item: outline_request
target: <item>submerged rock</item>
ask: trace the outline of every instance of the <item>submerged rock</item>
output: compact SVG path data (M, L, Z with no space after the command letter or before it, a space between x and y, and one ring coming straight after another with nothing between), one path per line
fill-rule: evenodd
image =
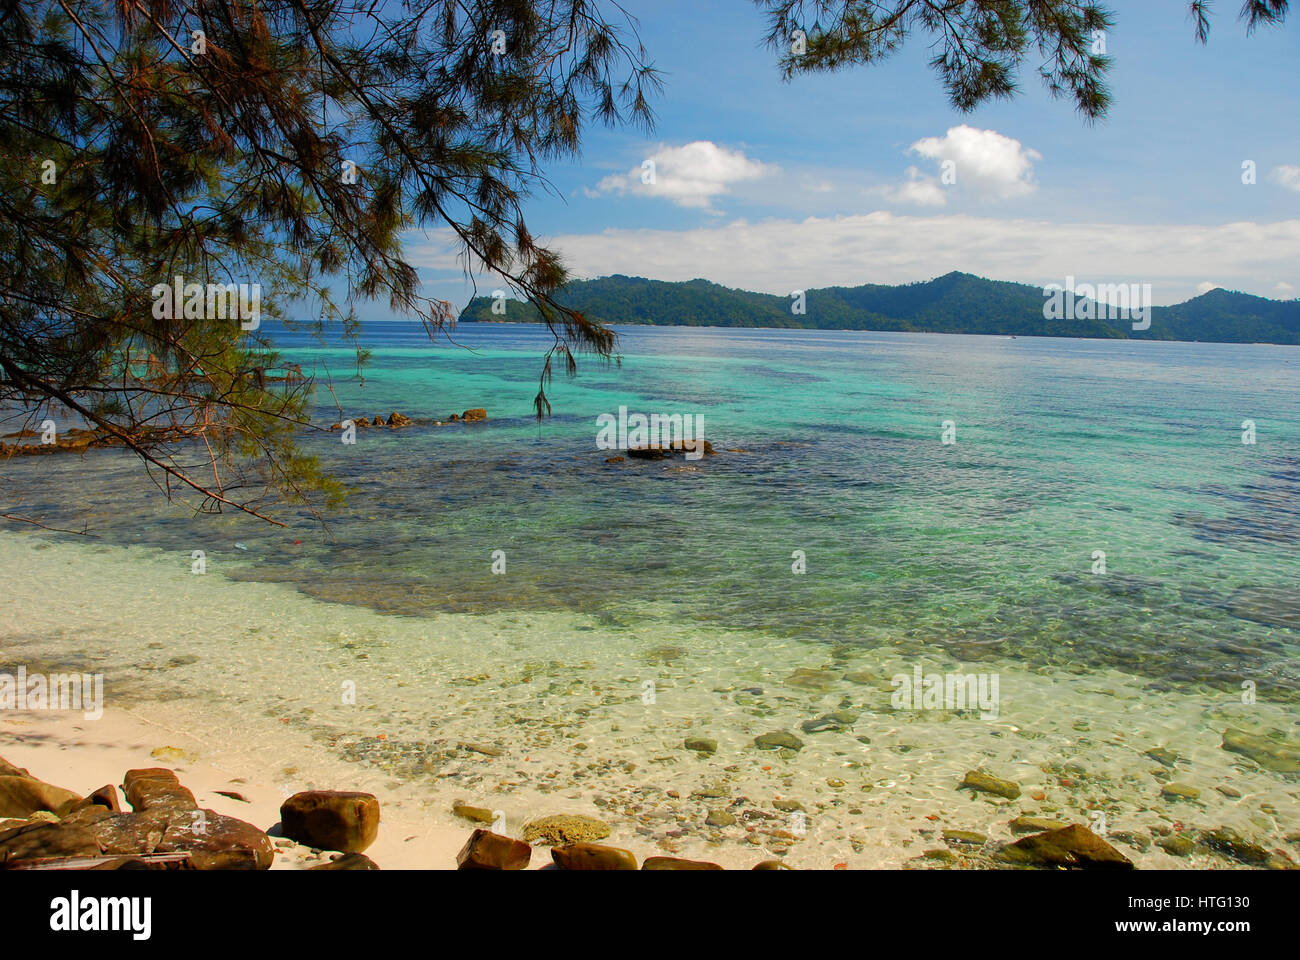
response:
M1235 831L1227 827L1221 827L1216 830L1203 832L1200 837L1201 841L1214 850L1240 862L1256 866L1268 863L1271 855L1263 847L1242 837Z
M999 850L999 857L1008 862L1033 865L1096 869L1133 869L1133 863L1107 842L1082 825L1074 824L1062 829L1025 837Z
M1058 830L1068 826L1065 822L1033 816L1020 816L1010 822L1010 829L1017 834Z
M1166 767L1173 768L1180 758L1176 753L1163 747L1160 747L1147 751L1144 755L1156 761Z
M785 731L776 731L756 736L754 742L759 749L771 750L784 749L795 751L801 750L804 744L794 735Z
M1200 790L1189 785L1178 783L1167 783L1161 789L1161 796L1169 801L1196 800L1200 795Z
M708 826L722 827L733 826L736 822L736 817L726 810L716 809L709 812L705 821Z
M580 815L553 815L540 818L525 825L523 829L523 840L529 843L540 841L547 844L562 844L597 841L608 837L612 831L609 826L596 818Z
M783 682L787 685L816 692L828 692L836 687L837 675L829 670L806 668L798 668L789 675Z
M804 721L801 725L801 730L806 733L814 733L828 731L840 731L851 728L860 715L850 710L837 710L810 720Z
M1176 834L1171 836L1161 838L1155 841L1156 845L1171 855L1181 857L1190 856L1194 850L1195 844L1191 839L1181 834Z
M492 823L495 818L489 809L470 805L458 800L453 803L453 810L454 814L470 821L482 823Z
M710 755L716 752L717 748L717 741L711 738L695 737L685 739L684 748L696 752Z
M1021 794L1020 787L1012 781L1004 780L976 770L972 770L967 772L959 788L969 788L975 791L990 793L1014 800L1019 798Z
M1262 767L1272 771L1287 774L1300 773L1300 743L1274 740L1270 738L1249 733L1233 728L1227 728L1223 733L1222 749L1249 757Z

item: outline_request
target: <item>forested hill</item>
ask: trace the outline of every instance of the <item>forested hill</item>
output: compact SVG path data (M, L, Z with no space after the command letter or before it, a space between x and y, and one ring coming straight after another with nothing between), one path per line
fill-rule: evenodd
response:
M1300 344L1300 300L1276 301L1218 288L1179 305L1153 308L1150 330L1135 331L1128 319L1045 319L1042 287L986 279L956 271L930 281L894 286L870 284L856 287L832 287L805 291L806 313L792 314L792 298L732 289L700 279L683 282L667 282L619 275L567 284L558 300L598 321L614 324L682 325L835 329L1107 338L1128 338ZM492 297L476 297L460 315L460 322L538 322L536 308L517 300L505 300L505 315L492 314ZM1099 305L1093 314L1104 314L1105 307Z

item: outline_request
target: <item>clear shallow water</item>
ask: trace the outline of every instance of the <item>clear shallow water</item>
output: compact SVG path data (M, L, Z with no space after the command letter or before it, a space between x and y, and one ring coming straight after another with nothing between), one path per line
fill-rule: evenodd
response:
M1011 817L1032 814L1096 824L1142 866L1224 866L1204 853L1175 859L1150 842L1164 832L1229 827L1273 850L1300 824L1295 777L1221 748L1224 729L1240 728L1277 744L1300 741L1296 538L1300 533L1300 419L1294 381L1300 349L847 333L626 328L621 369L592 367L551 389L557 416L539 426L530 413L544 337L529 327L465 326L457 335L473 352L382 329L366 382L336 388L347 415L402 413L424 420L483 405L492 419L480 424L359 432L355 447L325 433L305 439L357 492L325 531L304 515L284 531L241 516L195 517L161 503L129 459L112 450L4 463L4 507L68 526L89 523L96 540L21 528L0 530L0 664L104 672L111 705L139 709L165 729L198 732L212 761L267 770L290 791L311 786L410 791L432 819L449 820L454 797L504 812L510 833L542 813L592 813L612 824L614 840L739 865L770 854L800 866L901 866L954 828L1009 840ZM605 463L594 418L625 404L633 411L701 414L718 456L699 461ZM891 677L915 669L998 675L1000 715L893 708ZM1022 785L1016 802L956 790L965 771L978 766ZM793 731L804 743L794 756L753 749L756 735ZM291 359L345 369L348 352L297 346ZM858 717L841 728L808 733L802 724L837 709ZM1171 779L1201 792L1194 802L1161 797ZM716 739L713 756L683 750L688 735ZM189 574L194 549L208 553L208 577ZM325 775L322 751L356 772ZM738 817L730 827L703 822L720 807ZM1255 420L1258 444L1241 444L1241 420ZM940 443L942 421L956 421L957 444ZM491 574L492 551L506 551L507 573ZM791 573L792 551L806 552L807 574ZM1242 703L1242 681L1258 684L1258 702ZM1107 574L1093 574L1093 551L1105 550ZM461 747L464 742L495 745L498 758ZM359 691L355 705L340 701L343 682ZM321 425L340 418L322 403Z
M1300 350L1280 347L801 331L622 328L622 367L586 363L577 381L556 381L550 392L557 415L539 426L530 413L545 336L534 327L465 324L454 335L464 347L431 347L420 330L380 323L367 333L375 354L364 381L336 388L346 415L438 417L480 405L489 410L488 423L361 432L355 447L328 433L305 441L356 490L348 509L329 517L328 534L305 515L284 531L242 517L194 518L163 505L120 453L6 464L6 492L31 513L90 525L110 542L145 543L179 554L204 548L214 569L233 578L289 582L313 597L403 614L561 610L589 615L613 630L656 623L713 625L787 639L871 647L909 643L979 660L995 655L1030 664L1120 668L1164 684L1236 689L1246 671L1268 695L1293 701L1299 693L1300 401L1295 390ZM595 445L596 417L622 405L633 411L699 414L719 455L697 462L609 463ZM289 358L342 374L351 354L286 337ZM1256 423L1257 444L1241 444L1241 422ZM323 392L319 423L340 419ZM956 423L956 444L940 443L945 419ZM790 571L795 550L807 555L806 576ZM506 575L490 572L496 550L506 552ZM1106 575L1092 573L1097 549L1106 552Z

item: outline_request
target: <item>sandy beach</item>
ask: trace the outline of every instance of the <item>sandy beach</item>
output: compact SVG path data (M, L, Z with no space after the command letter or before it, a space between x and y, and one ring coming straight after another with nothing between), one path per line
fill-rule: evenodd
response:
M546 621L496 623L485 617L407 618L307 598L286 586L191 576L186 565L147 549L94 546L3 534L0 580L7 659L30 670L102 672L107 678L103 716L63 711L4 711L0 716L0 756L48 782L82 792L121 782L128 768L169 766L204 807L271 830L283 799L301 790L361 790L379 797L383 825L369 854L381 868L450 868L474 825L452 812L457 800L500 814L502 832L513 837L539 816L574 814L598 818L610 827L610 843L644 856L684 856L742 869L772 857L804 869L989 865L998 846L1016 840L1018 816L1101 828L1139 868L1222 868L1247 865L1201 845L1175 851L1168 838L1225 829L1249 838L1281 867L1290 861L1300 818L1293 780L1224 747L1224 730L1278 735L1290 726L1288 705L1241 701L1210 690L1194 695L1152 692L1147 681L1115 672L1027 671L999 661L947 664L1001 679L998 713L894 708L889 680L910 662L895 650L828 653L824 644L765 644L748 649L733 637L695 632L692 647L610 634L580 662L519 657L526 642L535 658L552 643ZM1015 797L961 788L967 772L987 770L1014 786ZM284 846L275 860L281 870L320 863L307 849ZM1264 738L1265 760L1287 759L1285 740ZM531 866L550 863L545 849L537 848Z

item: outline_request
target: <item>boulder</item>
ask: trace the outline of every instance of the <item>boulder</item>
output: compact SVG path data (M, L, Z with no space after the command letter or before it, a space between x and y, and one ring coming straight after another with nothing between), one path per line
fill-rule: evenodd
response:
M80 795L73 791L51 785L27 776L0 776L0 818L27 818L33 813L40 810L55 812L65 805L80 799Z
M464 421L469 422L481 421L487 419L487 411L483 408L473 408L464 411L460 418ZM455 419L454 414L452 419Z
M191 791L181 785L173 771L165 768L144 768L128 770L124 777L122 788L128 802L134 811L165 808L181 810L197 810L197 804Z
M527 868L531 855L531 847L526 843L479 828L475 830L457 856L458 870L521 870Z
M364 855L359 853L347 853L337 859L308 868L310 870L345 871L350 870L373 871L381 869L374 862Z
M100 855L100 846L93 835L81 827L59 823L32 823L0 833L0 868L6 867L14 861L47 858L76 857L94 857Z
M751 870L789 870L793 869L780 860L771 859L759 862Z
M637 864L635 856L625 849L594 843L579 842L552 848L552 859L562 870L637 870Z
M379 802L373 794L345 791L303 791L285 801L280 810L283 835L310 847L350 853L363 851L372 844L377 836L380 820Z
M401 427L411 425L412 420L399 412L390 412L388 419L388 425L391 427Z
M169 828L175 816L193 817L193 812L176 811L171 808L164 807L149 810L105 816L89 822L84 819L86 810L71 816L82 827L96 839L106 854L116 855L154 854Z
M562 844L597 841L608 837L611 831L608 825L595 818L578 815L554 815L537 819L526 824L523 830L523 840L529 843L540 841L547 844Z
M1133 863L1107 842L1082 825L1074 824L1061 829L1024 837L1005 847L999 853L1000 858L1009 862L1033 865L1097 869L1133 869Z
M269 836L252 824L208 810L173 813L167 830L154 850L159 853L186 852L190 854L190 868L200 870L268 870L274 858L274 847Z
M381 427L386 425L384 420L382 416L376 416L373 421L372 425L377 427Z
M641 867L642 871L651 870L720 870L725 869L716 863L674 857L658 856L646 858Z

